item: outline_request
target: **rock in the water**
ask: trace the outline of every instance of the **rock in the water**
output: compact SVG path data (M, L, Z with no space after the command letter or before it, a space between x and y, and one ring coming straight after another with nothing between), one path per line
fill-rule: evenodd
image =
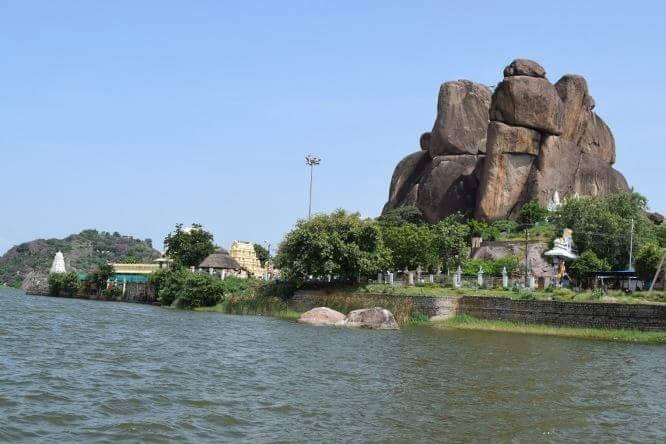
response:
M27 274L22 283L21 288L23 290L28 294L43 295L49 295L48 274L45 272L32 271Z
M490 112L490 120L500 121L510 125L527 127L550 134L558 135L562 133L563 119L563 104L554 86L547 79L524 76L516 76L507 78L498 85L492 97Z
M345 325L349 327L354 327L374 329L398 329L399 327L393 314L389 311L380 307L371 308L355 310L349 313L346 320Z
M424 176L418 187L418 195L416 205L422 212L425 220L431 223L435 223L449 215L459 211L463 213L473 211L475 207L476 196L481 174L484 156L466 155L436 156L432 161L432 166Z
M431 135L429 148L432 157L449 154L476 154L485 152L488 112L491 99L491 91L486 86L466 80L452 81L441 84L439 95L436 120Z
M424 150L428 151L430 146L431 134L430 132L424 132L420 137L419 143L422 150Z
M488 132L488 140L487 145L493 148L487 148L489 153L491 149L496 152L506 153L538 155L542 135L538 132L524 127L510 126L500 122L493 122L489 123Z
M302 314L298 320L298 322L318 326L343 326L347 317L343 314L327 307L316 307Z
M480 219L491 220L503 219L516 214L524 202L528 189L528 180L536 157L528 154L505 154L499 151L500 147L493 146L491 151L487 152L482 178L480 183L475 216Z
M505 68L503 73L505 77L518 76L528 76L532 77L545 78L546 74L545 69L541 65L534 61L526 59L515 59Z
M422 178L424 173L430 166L431 160L427 151L419 151L409 155L399 162L394 171L390 186L389 199L383 210L386 211L402 206L415 206L418 194L418 184Z

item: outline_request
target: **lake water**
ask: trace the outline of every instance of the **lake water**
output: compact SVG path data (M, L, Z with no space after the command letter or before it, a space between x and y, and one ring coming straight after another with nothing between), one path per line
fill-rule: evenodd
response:
M377 331L318 328L270 318L176 311L141 305L27 296L12 290L0 290L0 441L79 442L388 442L462 441L527 442L615 441L666 442L666 347L510 334L446 331L425 327L391 331Z

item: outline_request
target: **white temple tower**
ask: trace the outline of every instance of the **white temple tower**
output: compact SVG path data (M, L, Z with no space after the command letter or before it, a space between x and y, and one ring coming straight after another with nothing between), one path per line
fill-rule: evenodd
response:
M50 273L66 273L66 271L64 257L63 253L60 251L58 251L55 256L50 269Z

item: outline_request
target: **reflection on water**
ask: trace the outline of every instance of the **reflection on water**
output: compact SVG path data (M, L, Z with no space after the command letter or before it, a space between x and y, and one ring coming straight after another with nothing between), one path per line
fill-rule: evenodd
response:
M537 441L606 440L662 442L666 439L666 347L495 333L446 331L423 327L394 332L319 328L268 318L185 312L140 305L26 296L11 290L0 291L0 441L216 441L361 442L470 441Z

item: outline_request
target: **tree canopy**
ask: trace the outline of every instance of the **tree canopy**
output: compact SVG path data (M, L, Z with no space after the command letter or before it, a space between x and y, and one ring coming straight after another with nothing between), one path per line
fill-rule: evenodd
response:
M280 246L275 261L285 279L301 282L309 276L322 277L330 275L349 281L355 280L360 276L371 276L387 267L389 253L383 244L377 222L367 219L362 219L358 213L348 213L343 210L337 210L329 215L324 214L316 215L308 220L300 220L292 231L287 234Z
M193 224L189 230L183 230L183 224L177 224L174 232L167 235L164 242L166 254L175 261L176 264L189 267L199 265L206 257L214 252L216 248L213 242L213 235L203 229L201 225L197 224Z
M613 269L625 269L628 265L628 257L630 241L631 220L634 219L634 251L638 251L645 243L657 241L656 226L646 217L646 198L637 193L620 193L608 195L604 197L582 197L566 200L554 215L553 220L558 229L569 228L573 229L573 240L579 251L591 251L599 258L605 259Z

